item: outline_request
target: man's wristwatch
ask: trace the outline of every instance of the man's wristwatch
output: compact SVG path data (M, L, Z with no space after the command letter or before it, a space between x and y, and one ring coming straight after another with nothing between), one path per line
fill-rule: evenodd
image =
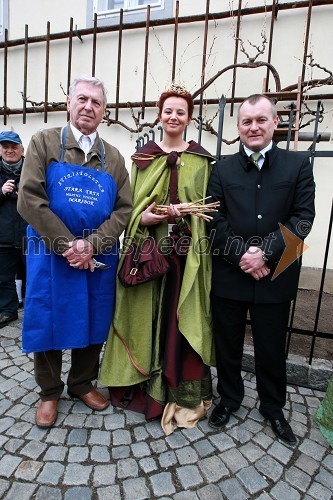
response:
M262 251L262 259L266 262L268 262L269 259L268 258L264 251Z

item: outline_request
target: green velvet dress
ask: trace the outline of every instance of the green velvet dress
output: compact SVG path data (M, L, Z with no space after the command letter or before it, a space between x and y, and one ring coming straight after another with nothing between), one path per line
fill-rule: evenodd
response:
M322 433L327 440L331 447L333 447L333 377L329 382L326 394L317 411L315 418L317 422Z
M116 302L114 317L101 365L100 382L109 387L111 400L113 404L145 413L147 418L160 416L168 403L174 403L178 408L195 409L212 398L211 382L209 366L215 364L210 303L211 273L211 260L205 222L194 215L185 218L191 230L191 242L185 257L180 259L182 268L179 290L174 290L177 295L176 310L169 309L165 299L167 291L172 299L173 290L168 289L168 276L135 287L124 288L117 279ZM169 204L170 169L166 168L167 156L155 143L150 142L134 156L131 182L133 197L133 211L125 236L139 241L149 235L149 229L139 225L142 213L154 200L157 204ZM180 163L178 167L178 197L181 202L189 203L204 198L211 168L210 163L213 158L202 148L191 140L187 150L179 154ZM168 333L165 329L165 319L169 320L170 314L175 320L181 341L186 343L191 351L190 358L207 368L204 372L199 369L197 377L184 378L176 387L168 387L165 374L166 350ZM159 242L168 235L168 223L154 225L155 239ZM182 373L183 359L173 360L171 351L167 356Z

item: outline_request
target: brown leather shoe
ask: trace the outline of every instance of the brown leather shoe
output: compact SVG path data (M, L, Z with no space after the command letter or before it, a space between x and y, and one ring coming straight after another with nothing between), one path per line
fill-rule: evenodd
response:
M58 414L57 408L58 404L58 400L52 400L50 401L41 401L37 410L35 419L37 426L44 428L51 427L53 426L57 418Z
M109 406L110 402L100 393L95 389L92 389L91 391L83 395L74 394L69 390L68 389L68 393L71 397L80 399L85 405L94 410L100 411L103 410Z

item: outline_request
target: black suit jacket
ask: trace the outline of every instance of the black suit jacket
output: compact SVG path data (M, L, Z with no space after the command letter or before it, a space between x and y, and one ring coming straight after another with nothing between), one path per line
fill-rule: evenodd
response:
M272 149L266 153L264 163L260 171L247 156L242 147L240 152L228 157L223 157L214 166L209 183L207 194L212 196L213 200L222 203L218 212L213 214L213 219L208 225L211 236L213 260L213 274L212 291L215 295L227 298L258 303L277 303L293 299L296 294L300 267L297 259L272 281L272 276L286 245L279 224L280 223L303 240L310 231L315 214L314 205L314 197L315 187L312 169L307 156L301 153L285 151L274 145ZM238 265L241 258L249 246L258 246L264 250L269 260L268 265L271 269L270 275L257 281L250 275L243 272Z

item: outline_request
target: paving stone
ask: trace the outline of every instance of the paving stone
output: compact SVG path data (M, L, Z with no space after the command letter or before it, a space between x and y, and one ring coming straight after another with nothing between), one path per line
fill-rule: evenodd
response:
M11 488L9 490L6 494L5 500L31 500L36 489L37 489L37 485L24 482L18 482L14 481L12 484Z
M66 429L54 428L52 428L49 432L49 433L46 437L45 441L49 443L62 444L65 442L68 432Z
M48 432L48 429L45 428L45 429L40 428L36 425L34 425L29 432L25 437L28 440L36 441L41 442Z
M296 411L292 413L292 417L291 424L293 428L297 429L297 426L292 422L298 422L303 424L306 425L307 423L308 418L306 414L305 415Z
M154 458L150 457L148 458L144 458L139 461L139 464L144 473L147 474L153 471L158 469L158 467Z
M108 485L112 485L115 483L116 473L116 465L112 464L107 464L109 465L98 465L94 467L93 480L93 485L97 487L100 486ZM107 498L109 497L104 497Z
M121 497L120 490L119 486L115 485L111 486L102 488L97 488L97 494L98 500L119 500Z
M247 442L251 439L252 435L252 433L242 426L234 426L233 428L228 431L228 436L229 435L237 441L241 443L242 444Z
M305 439L299 447L299 450L316 460L321 461L326 451L324 447L320 445L309 439Z
M44 457L44 461L56 461L63 462L65 459L66 455L68 451L68 448L60 445L58 446L50 446L47 450Z
M275 441L269 449L268 452L269 454L284 464L287 465L293 455L294 451L295 450L291 449L277 441Z
M95 414L91 415L85 416L84 426L87 428L101 429L103 425L104 419L104 417L100 415L96 415Z
M1 458L0 463L0 476L7 478L9 478L14 472L22 461L22 458L11 455L6 455Z
M285 477L286 481L299 490L304 493L306 492L311 481L311 477L307 474L298 468L293 466L288 470L285 473Z
M326 456L324 460L322 461L322 465L324 465L329 471L333 471L333 454L329 454L331 455Z
M185 428L181 430L182 433L190 443L193 443L199 439L200 439L204 437L204 433L197 427L193 427L195 428L191 428L187 429Z
M93 494L91 489L87 487L73 487L75 488L70 488L65 492L64 496L64 500L79 500L77 499L84 500L91 500Z
M66 466L63 483L65 485L77 485L86 484L89 482L89 478L92 471L92 466L90 465L70 464Z
M172 466L178 463L177 457L174 451L170 450L168 451L163 453L159 455L158 459L159 461L160 467L165 468L171 467Z
M46 450L47 446L45 443L37 441L31 440L22 450L21 448L20 454L24 455L36 460L42 453Z
M112 434L112 439L114 447L115 446L124 445L128 445L132 443L130 432L127 430L121 429L117 429L119 430L115 430Z
M307 433L308 435L308 428L306 424L298 423L298 424L293 426L293 430L296 437L299 438L304 438Z
M178 449L176 451L177 458L180 464L183 465L189 464L196 463L198 459L198 455L196 451L190 446L186 446L186 447Z
M30 460L26 461L22 461L16 470L15 475L16 479L22 479L30 482L34 480L42 467L43 467L43 463L41 462L34 461Z
M244 468L237 473L236 476L250 493L252 495L257 493L262 490L268 486L268 484L256 470L253 466L248 466L250 467Z
M264 451L258 446L256 446L251 440L251 443L248 443L240 447L239 450L246 458L248 460L251 462L255 462L260 458L265 455L265 451Z
M186 489L196 487L203 483L203 478L200 473L198 467L192 465L188 465L186 466L178 467L176 470L177 475L184 489Z
M79 428L80 429L74 429L69 432L67 442L68 445L82 446L86 444L87 440L87 431L88 430Z
M112 447L112 451L111 449L112 454L112 458L116 460L122 458L126 458L130 456L130 454L131 450L129 446L119 446L117 447Z
M219 434L209 436L209 440L217 449L217 450L222 452L231 448L235 446L235 443L232 438L224 433L217 433Z
M197 452L200 457L202 458L211 454L215 451L215 449L208 440L209 439L203 439L193 444L193 445Z
M248 466L248 462L247 461L238 449L234 448L222 453L219 455L222 460L231 471L233 473L235 473L241 469Z
M197 489L197 495L200 500L207 500L208 497L209 499L210 500L219 500L223 498L223 497L222 493L220 489L217 485L209 484L201 488Z
M221 478L229 475L229 472L219 457L215 456L211 456L203 459L198 462L199 467L201 472L209 483L219 481Z
M252 441L253 441L258 444L263 448L266 450L270 447L274 440L269 436L263 432L261 432L254 436L253 437Z
M146 425L146 429L149 434L155 439L161 438L163 436L164 439L164 433L160 423L155 420L152 421L148 422Z
M157 497L164 495L172 495L176 492L175 487L172 480L172 475L168 472L161 472L163 473L156 474L149 477L152 487L154 495Z
M150 446L154 453L161 453L167 450L168 448L164 440L157 440L150 443Z
M173 500L198 500L198 496L196 492L197 491L193 491L189 490L188 491L184 491L177 493L174 495L173 496Z
M315 482L316 481L324 486L328 488L333 492L333 478L332 469L329 473L326 469L322 468L321 468L319 472L315 478Z
M13 418L21 417L24 413L30 409L30 406L22 404L17 404L13 406L8 410L7 409L6 415L8 416L15 417Z
M64 425L70 427L78 428L79 429L83 427L86 419L86 417L85 415L73 414L65 414L67 415L64 419Z
M134 428L134 436L137 441L141 441L146 440L149 436L148 432L146 431L145 427L141 426Z
M311 457L302 453L298 458L295 464L297 467L311 476L313 476L315 472L319 469L321 463L315 460Z
M10 482L6 480L0 478L0 498L4 499L5 497L5 493L10 487Z
M15 453L18 449L22 447L22 446L25 442L25 440L21 439L8 439L4 446L4 449L10 453Z
M79 463L86 462L89 454L89 449L88 447L80 446L74 446L69 449L69 451L67 459L69 463L74 463L78 462Z
M150 492L146 484L145 478L138 478L134 479L128 479L123 482L123 487L124 495L125 499L132 500L135 498L135 500L144 500L150 498Z
M110 457L109 448L106 446L93 446L91 447L90 456L91 460L97 462L110 462Z
M138 466L137 462L133 459L129 458L124 460L119 460L117 464L117 476L121 479L132 477L137 477L138 475Z
M321 484L316 482L313 482L308 491L308 494L313 498L317 500L332 500L332 490L328 488L327 488Z
M41 486L38 490L35 497L35 500L62 500L62 495L61 490L54 488L46 486Z
M145 415L143 414L131 411L127 410L129 411L125 411L125 417L126 423L128 426L132 426L136 424L143 423L147 422L146 421Z
M281 477L284 469L282 465L277 461L268 455L266 455L256 462L255 466L258 471L263 474L264 478L267 477L275 482Z
M248 494L244 489L240 482L237 478L231 478L220 482L219 485L220 489L224 496L223 498L226 498L232 500L244 500L250 498ZM218 498L220 497L215 497ZM205 500L207 499L202 499Z
M174 433L167 437L166 440L167 444L173 449L181 448L184 447L189 444L189 442L185 436L185 435L180 432L174 432Z
M323 435L317 427L312 427L311 426L310 431L307 437L311 440L312 440L321 445L326 449L330 447L329 446L328 443Z
M105 416L104 421L104 425L106 430L110 430L121 429L124 427L125 421L125 417L124 415L119 413L120 414L114 414Z
M60 482L60 480L64 473L65 468L63 464L55 462L50 462L45 464L43 469L39 476L38 477L38 482L41 483L56 485Z
M279 500L284 499L293 500L297 500L301 498L301 496L299 492L286 483L282 481L279 481L277 485L276 485L271 489L270 494L274 499Z
M141 443L136 443L132 444L131 448L132 448L133 455L138 458L143 458L141 457L149 456L151 453L151 451L147 443L143 442L139 442Z

